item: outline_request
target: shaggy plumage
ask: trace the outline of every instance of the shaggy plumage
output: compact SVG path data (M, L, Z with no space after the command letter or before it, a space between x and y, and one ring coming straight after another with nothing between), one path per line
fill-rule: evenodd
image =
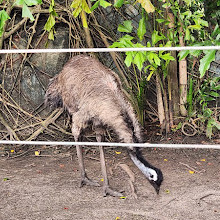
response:
M95 128L99 128L103 125L107 126L114 130L114 131L122 142L129 143L142 142L141 129L134 113L131 105L125 97L123 93L120 81L118 77L114 72L103 65L96 59L83 55L82 55L74 57L68 61L61 72L51 80L45 96L45 103L53 107L58 107L63 106L69 113L72 117L72 132L76 141L78 141L82 130L88 126L88 122L92 122ZM154 167L144 160L139 151L131 146L129 149L129 154L136 165L145 172L142 168L144 166L148 166L158 174L159 180L152 180L157 186L158 189L163 179L161 170ZM148 179L149 175L145 175Z

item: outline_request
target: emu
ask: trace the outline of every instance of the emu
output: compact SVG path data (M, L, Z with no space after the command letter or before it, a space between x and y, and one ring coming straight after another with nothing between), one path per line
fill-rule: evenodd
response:
M131 105L125 97L119 78L114 72L103 65L97 59L84 55L78 55L70 59L64 66L63 70L50 81L45 97L45 103L52 107L64 107L72 117L72 131L75 141L80 141L82 138L82 132L91 122L95 132L97 141L102 142L104 135L104 128L108 127L112 129L121 141L128 143L142 143L141 129ZM161 170L153 166L144 159L139 148L135 148L131 146L128 150L130 157L134 163L141 171L153 186L158 194L163 178ZM100 154L101 168L104 181L103 185L104 195L122 196L122 194L113 190L109 187L103 147L99 146ZM76 146L77 154L81 176L80 186L86 185L99 186L97 182L93 181L87 177L83 160L82 146Z

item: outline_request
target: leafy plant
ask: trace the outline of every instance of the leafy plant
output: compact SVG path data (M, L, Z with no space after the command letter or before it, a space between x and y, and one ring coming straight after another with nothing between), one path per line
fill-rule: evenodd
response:
M10 18L6 11L4 9L0 11L0 38L2 36L3 30L5 23L9 18L10 20Z
M22 6L22 17L27 17L32 21L34 21L34 18L29 8L30 6L34 6L40 4L42 4L42 0L16 0L14 4L17 5Z
M220 131L220 125L219 118L214 113L210 106L216 99L220 97L219 90L220 92L220 86L219 81L220 83L220 77L216 77L211 79L211 78L204 80L200 87L196 91L194 88L194 96L193 93L189 100L189 108L191 109L191 113L194 107L194 114L188 115L191 117L198 117L197 122L199 118L199 120L205 127L206 136L210 138L212 137L213 133L213 129L216 128ZM190 90L192 90L191 88L193 85L192 79L190 79ZM193 97L196 102L195 103L193 107L192 101ZM201 128L200 129L202 130L202 126L200 126Z
M83 27L88 28L87 20L85 14L86 13L91 13L91 11L86 1L87 0L73 0L73 1L70 7L74 9L73 14L73 15L75 18L79 16L80 14L81 16Z
M90 1L95 2L91 8L90 10L92 11L99 7L99 6L103 6L101 7L106 8L112 5L112 4L104 0L92 0Z
M55 27L55 18L57 15L57 14L54 8L55 7L55 3L54 0L51 0L51 3L49 8L49 12L50 14L48 19L44 27L45 30L49 32L48 39L53 40L54 40L54 36L55 30L54 25Z

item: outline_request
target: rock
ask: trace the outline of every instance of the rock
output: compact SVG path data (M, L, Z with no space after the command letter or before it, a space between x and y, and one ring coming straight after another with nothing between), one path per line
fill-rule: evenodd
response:
M35 107L39 105L43 102L44 98L45 92L39 80L30 66L25 66L22 73L21 86L22 91L26 98L27 97L33 103Z
M50 75L53 76L61 71L63 66L67 61L69 57L69 53L44 53L42 54L33 54L31 58L31 61L38 70L45 72ZM50 40L48 40L48 44L47 48L55 49L68 48L68 46L69 30L63 27L57 27L54 41ZM47 39L44 39L46 40L41 43L40 48L45 48L45 46Z

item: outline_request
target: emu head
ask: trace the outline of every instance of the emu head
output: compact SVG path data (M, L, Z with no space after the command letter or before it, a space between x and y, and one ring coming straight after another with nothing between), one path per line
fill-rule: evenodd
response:
M151 168L146 167L145 173L144 173L147 178L152 186L153 186L156 191L157 194L159 194L160 187L162 183L163 179L163 175L161 170L155 167L151 167Z
M147 161L146 161L142 155L140 150L137 148L134 150L129 150L129 154L131 158L134 163L140 170L148 180L154 188L155 189L157 194L159 194L160 187L162 183L163 179L163 175L161 170L153 166Z

